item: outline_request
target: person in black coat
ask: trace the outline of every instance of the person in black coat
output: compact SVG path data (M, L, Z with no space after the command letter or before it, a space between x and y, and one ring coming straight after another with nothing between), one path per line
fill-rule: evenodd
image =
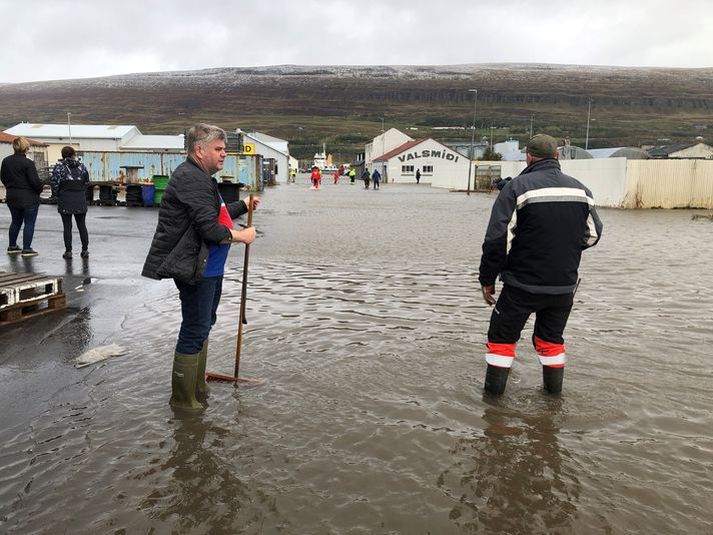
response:
M223 201L213 174L223 168L227 135L218 127L201 123L191 128L186 137L188 157L173 171L160 205L156 230L142 272L143 276L154 279L172 278L179 292L182 316L174 357L170 405L174 408L192 411L202 410L207 393L205 374L209 333L217 318L216 314L222 291L224 269L232 242L252 243L256 235L254 227L237 230L233 227L232 219L248 212L249 206L242 200L227 204ZM260 203L259 197L253 197L253 209Z
M63 258L72 259L72 216L74 216L80 236L82 246L81 257L88 258L88 233L86 225L87 202L86 197L86 191L90 181L88 171L82 162L76 159L76 150L70 146L64 146L61 151L62 159L54 166L50 179L52 194L57 200L57 209L62 218L65 249Z
M14 138L12 143L14 154L3 159L0 169L0 179L6 189L6 200L12 219L9 229L9 244L6 252L11 255L20 254L24 257L36 256L38 253L32 249L32 243L36 219L38 214L40 194L43 188L33 161L26 157L30 147L29 141L23 137ZM21 228L24 223L22 250L17 244L17 239Z

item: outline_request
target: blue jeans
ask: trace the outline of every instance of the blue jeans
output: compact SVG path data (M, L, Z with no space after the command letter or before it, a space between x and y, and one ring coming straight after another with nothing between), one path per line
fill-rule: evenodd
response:
M20 229L24 222L23 237L23 245L22 249L30 249L32 244L36 219L38 214L39 204L26 208L18 208L8 207L11 213L11 223L9 227L9 247L17 247L17 240Z
M175 352L190 355L200 352L204 343L208 338L211 328L215 323L217 318L216 314L222 291L223 276L205 278L194 284L190 284L174 279L175 284L178 289L181 303L182 320Z

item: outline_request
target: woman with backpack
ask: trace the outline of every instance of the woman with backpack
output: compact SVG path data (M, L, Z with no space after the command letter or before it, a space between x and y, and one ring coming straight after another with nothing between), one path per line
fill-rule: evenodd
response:
M72 217L74 216L79 233L82 246L81 257L88 258L88 233L86 225L87 201L87 189L90 181L88 172L83 163L76 158L76 150L70 146L64 146L61 151L62 159L55 165L50 178L50 183L53 197L57 199L57 209L62 218L65 250L63 259L72 259Z

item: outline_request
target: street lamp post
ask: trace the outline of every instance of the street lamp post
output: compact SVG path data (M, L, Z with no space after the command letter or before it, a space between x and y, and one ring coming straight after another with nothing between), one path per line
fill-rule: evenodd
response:
M467 195L470 196L471 175L472 171L473 151L474 146L475 126L476 113L477 103L477 89L469 89L468 92L474 92L474 106L473 119L471 140L469 154L469 167L468 172L467 191Z

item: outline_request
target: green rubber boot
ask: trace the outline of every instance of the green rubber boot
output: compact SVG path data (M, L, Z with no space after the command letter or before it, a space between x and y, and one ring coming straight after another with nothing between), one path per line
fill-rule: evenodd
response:
M203 345L202 349L198 356L197 379L196 383L195 396L198 401L202 403L207 400L209 393L209 389L206 382L206 369L208 345L208 340L206 340Z
M204 409L203 405L197 401L195 396L198 362L200 353L187 355L176 352L174 358L172 377L172 395L170 401L171 408L196 412Z

